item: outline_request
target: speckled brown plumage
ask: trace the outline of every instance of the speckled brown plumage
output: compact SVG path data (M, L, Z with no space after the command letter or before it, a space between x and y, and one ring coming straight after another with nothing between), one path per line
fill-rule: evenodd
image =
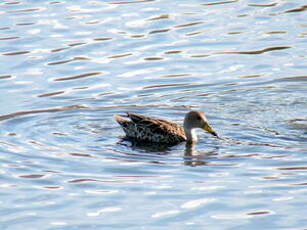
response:
M128 138L137 139L135 140L144 141L162 143L174 144L185 141L186 139L185 133L183 128L175 123L168 121L154 118L132 113L127 113L127 117L131 119L129 120L117 115L114 116L116 120L122 127Z

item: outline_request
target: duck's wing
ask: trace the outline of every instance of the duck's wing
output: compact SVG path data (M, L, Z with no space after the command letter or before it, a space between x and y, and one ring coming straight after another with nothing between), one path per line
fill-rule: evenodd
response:
M170 133L178 135L182 135L185 136L182 127L176 123L165 120L146 116L133 113L127 113L128 117L136 124L139 126L141 126L154 131L155 133L162 134L166 134Z
M186 139L183 128L179 125L175 123L168 121L154 118L133 113L127 113L128 118L130 118L130 121L123 118L118 119L119 116L115 117L117 121L121 124L127 136L141 140L144 140L154 142L163 142L176 143L187 140Z

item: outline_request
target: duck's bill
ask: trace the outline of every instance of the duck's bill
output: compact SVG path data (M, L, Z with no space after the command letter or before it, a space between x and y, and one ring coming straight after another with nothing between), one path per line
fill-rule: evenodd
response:
M218 137L217 133L208 125L210 124L206 124L203 126L203 130L204 130L216 137Z

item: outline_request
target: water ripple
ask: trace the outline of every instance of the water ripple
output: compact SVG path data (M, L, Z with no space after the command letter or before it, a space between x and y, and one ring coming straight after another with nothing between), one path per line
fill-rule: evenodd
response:
M109 4L124 4L139 3L143 3L155 1L156 0L136 0L134 1L124 1L112 2Z
M306 142L306 40L305 5L299 1L244 2L235 0L225 1L155 1L151 0L105 1L20 1L0 2L0 57L2 65L0 76L1 99L0 131L1 229L39 229L43 226L48 229L162 229L166 226L171 229L252 229L256 226L262 229L303 229L304 218L298 210L302 210L306 196L307 149ZM113 118L113 114L123 114L128 111L174 121L182 126L185 113L190 110L204 110L211 124L221 137L217 139L198 129L199 142L194 147L183 144L172 146L131 142L125 139L123 131Z
M215 2L207 3L203 3L200 5L209 6L216 5L225 4L238 2L240 0L232 0L231 1L227 1Z
M283 46L279 47L272 47L266 48L259 50L251 51L247 51L231 52L218 52L214 54L253 54L251 55L256 54L261 54L267 52L278 50L280 50L292 48L293 47L287 46Z
M81 109L86 108L88 107L78 105L75 105L71 106L66 106L58 108L46 109L36 110L26 111L22 111L0 116L0 121L10 119L17 117L31 114L44 113L50 113L57 112L74 109Z
M31 52L29 51L17 51L15 52L10 52L1 54L4 55L9 56L18 55L27 54Z
M307 5L303 5L303 6L296 8L288 10L287 10L283 13L293 13L305 11L307 10Z
M65 77L57 78L53 80L55 81L59 81L74 80L76 79L88 77L100 74L103 72L92 72L90 73L86 73L78 75Z

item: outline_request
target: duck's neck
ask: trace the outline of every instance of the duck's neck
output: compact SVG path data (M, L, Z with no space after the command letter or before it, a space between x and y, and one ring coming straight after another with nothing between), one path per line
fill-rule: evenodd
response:
M185 125L184 126L185 135L187 139L187 141L186 139L187 143L193 143L197 142L198 139L196 133L195 129L188 127Z

